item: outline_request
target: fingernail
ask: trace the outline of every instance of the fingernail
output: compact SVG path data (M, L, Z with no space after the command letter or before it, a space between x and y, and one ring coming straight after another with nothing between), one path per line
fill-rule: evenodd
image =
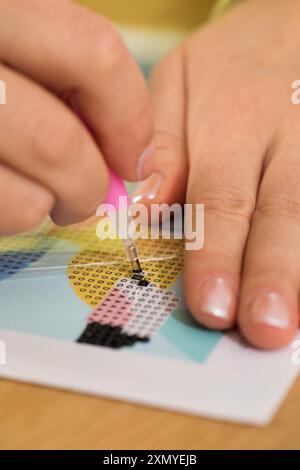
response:
M146 179L152 172L154 168L155 156L155 145L153 139L149 145L140 156L137 163L136 173L137 179L138 181L142 181Z
M230 321L234 318L234 310L235 296L232 288L227 281L220 277L206 279L200 287L199 298L199 311L204 314Z
M249 311L249 322L256 324L263 324L285 330L291 327L291 317L290 312L286 303L282 297L278 293L274 292L269 292L260 295L254 300L250 306Z
M159 172L154 172L150 177L140 184L134 192L132 196L132 204L138 203L145 199L152 200L156 198L158 194L164 180L164 175Z

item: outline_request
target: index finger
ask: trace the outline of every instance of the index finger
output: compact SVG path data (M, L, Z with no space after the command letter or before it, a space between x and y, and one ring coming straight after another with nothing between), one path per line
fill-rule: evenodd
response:
M20 71L38 81L56 93L69 92L94 135L111 167L127 180L144 179L151 171L151 165L145 163L144 152L150 143L152 135L152 113L146 85L140 70L115 29L107 20L72 3L59 0L25 0L2 0L0 22L0 60L7 62Z

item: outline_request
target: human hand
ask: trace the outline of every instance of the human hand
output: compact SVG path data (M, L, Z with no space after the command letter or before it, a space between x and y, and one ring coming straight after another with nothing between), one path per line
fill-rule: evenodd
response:
M107 164L128 180L143 179L151 173L153 162L150 143L153 131L152 112L147 90L142 74L114 28L107 20L66 0L0 0L0 80L6 84L7 103L0 107L0 235L11 234L35 227L49 212L56 223L64 225L77 222L95 214L96 208L104 198L108 187ZM93 133L93 137L65 101L66 97L69 104L75 105L82 117Z
M250 0L235 8L223 17L196 32L166 58L155 70L152 79L152 91L155 110L155 138L156 154L155 173L139 187L135 194L135 199L148 204L183 202L194 203L203 203L205 207L205 242L202 251L185 251L184 279L187 302L194 317L206 327L223 330L238 325L243 335L255 346L269 349L283 346L293 338L299 324L300 235L300 108L291 103L291 83L300 76L300 63L298 49L300 42L300 6L298 0Z

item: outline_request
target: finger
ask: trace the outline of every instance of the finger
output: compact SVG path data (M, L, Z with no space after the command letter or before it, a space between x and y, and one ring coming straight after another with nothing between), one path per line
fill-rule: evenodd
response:
M24 0L2 0L0 22L0 58L31 77L58 93L68 90L72 92L73 100L80 109L84 119L92 130L110 165L124 177L130 180L148 176L151 171L151 149L144 153L152 138L152 112L146 86L141 71L127 50L114 27L103 18L70 2L61 2L61 0L28 0L24 6Z
M108 180L106 165L96 145L88 132L72 112L55 97L29 80L4 66L0 66L0 75L6 83L8 92L7 104L0 107L0 126L1 130L0 149L0 154L2 161L19 172L34 180L41 186L46 188L54 195L56 200L52 213L53 218L57 223L64 224L74 223L95 214L97 205L103 200L107 190Z
M247 339L255 346L268 349L284 346L293 338L297 329L299 316L298 301L300 278L300 193L299 178L300 168L298 152L300 142L298 129L297 135L291 136L289 132L284 139L278 145L265 172L261 186L256 210L254 216L246 252L239 312L239 322L241 330Z
M0 164L0 211L1 215L0 222L0 235L10 235L21 232L27 231L37 226L51 210L54 204L54 197L49 191L36 183L4 166Z
M239 115L229 114L224 121L224 109L215 107L206 116L201 128L191 141L190 172L187 195L187 202L193 204L204 203L205 216L204 247L199 251L186 251L184 263L184 284L188 304L195 318L202 324L209 328L224 329L232 327L236 321L236 307L243 256L252 214L254 209L261 168L261 157L264 152L264 145L251 130L246 118L241 120ZM229 104L227 109L233 109Z
M155 135L154 139L155 147L155 161L153 173L148 179L141 183L133 195L133 202L142 202L146 204L157 203L166 203L183 202L185 197L187 175L188 171L188 161L185 142L185 104L183 70L182 53L179 49L170 54L164 62L157 67L153 74L151 81L151 94L154 107L155 123Z

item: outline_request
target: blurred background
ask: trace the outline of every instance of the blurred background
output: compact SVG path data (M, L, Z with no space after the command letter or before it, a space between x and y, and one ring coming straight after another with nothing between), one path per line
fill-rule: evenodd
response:
M77 2L87 6L118 23L124 24L173 30L179 30L188 31L196 27L206 17L215 0L153 0L149 2L138 0L80 0Z
M164 55L178 43L191 31L196 28L205 21L217 0L151 0L151 2L147 2L139 0L77 0L77 2L94 10L100 14L106 17L118 25L126 42L142 66L146 74L154 63L161 59Z

